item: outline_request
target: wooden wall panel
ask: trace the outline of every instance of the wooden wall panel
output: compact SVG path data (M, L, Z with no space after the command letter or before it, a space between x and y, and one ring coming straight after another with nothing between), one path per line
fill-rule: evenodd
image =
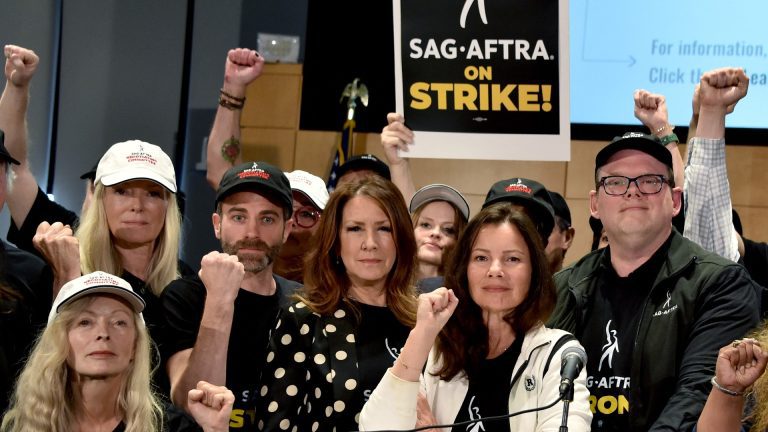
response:
M735 206L735 208L738 213L742 223L744 233L744 237L755 241L768 242L768 224L765 223L768 221L768 207L757 207Z
M301 130L297 132L295 158L291 169L299 169L307 171L325 179L328 175L330 164L332 160L332 152L338 138L339 134L337 133L322 131L305 131Z
M241 127L247 127L286 128L294 130L298 129L299 120L302 74L302 65L296 64L266 64L260 77L252 84L248 86L246 94L246 101L241 120Z
M603 148L607 143L602 141L573 141L571 147L571 161L567 163L568 167L567 170L566 193L566 198L584 199L588 198L589 193L594 187L594 163L595 157L599 150Z
M735 206L762 207L768 206L768 147L736 146L726 147L727 165L731 188L733 202Z
M341 132L319 131L305 131L301 130L297 132L295 158L291 169L301 169L312 173L324 179L329 175L331 165L335 154L335 147L341 138ZM355 140L356 154L365 152L372 135L375 135L375 139L379 139L377 134L355 133Z
M243 159L245 161L255 160L260 161L264 161L287 170L293 165L295 146L295 138L296 134L295 129L244 128L241 131L241 140Z

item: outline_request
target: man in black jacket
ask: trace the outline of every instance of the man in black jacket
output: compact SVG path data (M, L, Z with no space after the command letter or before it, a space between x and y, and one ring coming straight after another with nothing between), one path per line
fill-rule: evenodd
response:
M672 219L681 209L681 189L674 184L671 153L655 137L634 132L615 139L596 156L595 189L589 193L591 214L601 221L610 240L609 247L591 253L572 266L557 274L558 303L550 325L573 332L584 345L589 357L587 367L594 431L688 431L694 426L710 390L718 349L743 336L758 323L758 289L743 267L706 251L680 235L672 226Z

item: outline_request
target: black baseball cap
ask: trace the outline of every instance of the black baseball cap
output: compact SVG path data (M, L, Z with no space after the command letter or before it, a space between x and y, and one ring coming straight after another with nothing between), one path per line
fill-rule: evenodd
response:
M80 176L80 179L84 180L89 179L94 182L96 175L97 168L98 166L98 161L90 170L84 173Z
M569 226L572 225L570 209L569 208L567 202L562 195L557 192L549 191L550 196L555 216L559 217L567 222Z
M671 153L661 142L656 136L635 132L627 132L622 136L614 138L608 145L598 152L595 161L595 171L606 164L613 155L620 151L629 149L643 152L653 157L671 169L673 167Z
M603 226L602 221L590 215L589 220L589 224L593 234L592 238L591 251L597 250L599 245L601 236L602 236Z
M337 172L337 179L350 171L361 170L370 170L388 180L391 180L390 170L388 165L372 154L363 154L350 157L347 161L340 166Z
M263 162L247 162L235 166L226 171L223 176L216 194L215 206L230 194L241 191L264 192L285 208L286 217L291 217L293 208L292 192L289 180L281 170L270 164Z
M21 163L11 156L4 145L4 133L0 129L0 159L4 160L12 164L19 165Z
M554 211L551 197L548 191L541 183L525 178L512 178L510 179L502 180L495 183L488 192L484 203L483 208L498 202L512 202L523 206L531 212L531 216L536 218L535 223L541 225L541 233L546 245L546 241L554 226Z

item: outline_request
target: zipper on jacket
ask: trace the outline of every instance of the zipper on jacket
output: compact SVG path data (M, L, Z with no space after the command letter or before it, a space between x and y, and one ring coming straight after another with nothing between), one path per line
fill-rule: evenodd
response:
M551 341L547 341L531 349L529 353L528 358L522 363L520 367L515 373L510 383L510 390L520 377L530 361L532 356L535 352L543 347L551 344Z
M633 352L637 349L640 330L646 316L646 310L650 302L650 299L654 292L668 280L669 280L686 270L692 265L693 265L698 258L695 254L687 263L652 287L645 299L641 311L633 343ZM637 402L633 396L634 393L630 387L629 401L630 407L635 406ZM630 374L631 382L637 382L636 377L631 371ZM634 361L630 369L634 371ZM630 426L632 426L632 422L630 417Z

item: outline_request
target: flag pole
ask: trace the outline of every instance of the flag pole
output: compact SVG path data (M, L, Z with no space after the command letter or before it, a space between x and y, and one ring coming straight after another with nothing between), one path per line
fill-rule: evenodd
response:
M369 98L368 94L368 90L365 84L361 82L359 78L355 78L352 82L347 85L343 91L341 96L340 103L343 103L346 98L347 100L346 106L347 112L344 128L346 130L348 125L351 126L349 141L346 157L347 158L356 153L354 133L355 122L354 118L357 105L358 98L363 105L363 106L367 107Z
M354 118L358 99L366 108L368 104L368 89L357 77L352 82L347 85L341 95L340 103L344 103L346 98L346 115L342 130L341 136L334 150L335 154L330 173L328 178L327 185L329 193L335 189L337 180L337 171L339 167L345 163L347 159L355 153L355 147L354 131L356 124Z

